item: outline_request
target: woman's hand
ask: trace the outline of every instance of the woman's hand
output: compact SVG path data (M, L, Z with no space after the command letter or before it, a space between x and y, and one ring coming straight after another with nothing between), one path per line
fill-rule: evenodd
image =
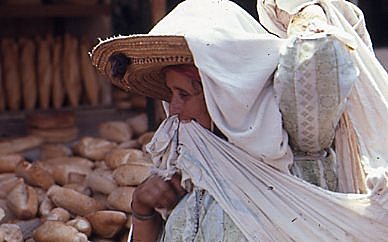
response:
M171 180L165 181L162 177L155 175L150 176L150 177L137 187L133 194L132 207L135 213L142 215L146 215L151 214L155 211L155 208L162 209L166 209L170 210L174 208L184 195L185 195L186 191L180 186L181 176L175 173Z

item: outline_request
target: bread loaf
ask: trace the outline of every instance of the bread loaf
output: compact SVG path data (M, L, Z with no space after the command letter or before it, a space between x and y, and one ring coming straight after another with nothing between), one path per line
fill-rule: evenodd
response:
M116 182L119 186L136 186L138 185L146 179L150 174L150 164L141 163L137 163L135 164L129 164L120 166L113 171L113 176Z
M70 213L66 210L60 207L58 207L53 209L44 217L45 222L46 221L48 220L52 221L67 222L70 218Z
M63 188L68 188L74 190L83 194L87 196L91 196L92 195L92 191L90 187L88 186L83 182L84 183L70 183L63 185Z
M64 63L63 67L64 83L66 91L67 96L71 106L75 107L79 105L80 97L82 89L80 74L79 51L78 40L73 36L69 34L65 34L64 39L64 53L63 57Z
M30 219L35 217L37 213L38 207L38 197L35 190L30 186L29 186L24 183L20 183L14 187L9 193L6 198L7 200L7 205L12 211L18 219Z
M41 146L40 153L40 158L41 160L45 160L60 157L68 157L72 155L72 152L70 148L63 144L45 144Z
M62 222L56 221L46 221L34 231L33 235L33 239L37 242L88 242L87 236L84 234L77 231L74 227L66 225Z
M37 86L36 60L36 50L35 43L33 40L26 38L21 38L19 43L20 47L20 68L22 88L23 100L23 105L26 110L32 110L36 107L38 93Z
M30 128L28 129L28 133L35 136L40 137L46 142L53 143L64 143L69 142L77 138L78 134L78 128L74 127L71 127L67 128L58 128L42 129Z
M99 126L99 134L101 137L111 141L117 142L119 143L127 141L131 139L132 135L132 131L126 122L120 121L110 121L102 123Z
M51 92L53 72L52 71L52 56L51 52L52 38L50 35L45 38L38 38L37 43L38 43L37 60L38 79L39 99L39 103L41 108L46 109L49 107Z
M92 232L92 227L90 223L87 219L83 217L78 216L74 219L70 220L65 224L71 226L75 228L80 232L86 234L84 235L90 236Z
M60 165L54 165L52 168L52 176L56 183L63 185L71 183L82 183L88 174L92 172L92 171L89 167L81 165L73 164L64 164Z
M47 193L48 197L52 200L54 204L67 210L73 214L82 216L102 209L101 205L97 201L91 197L82 194L78 192L71 189L65 188L55 185L49 189Z
M12 191L15 186L21 183L23 183L23 179L16 177L14 173L4 173L0 174L0 198L5 198L10 191Z
M30 185L40 187L44 189L45 190L49 189L54 183L54 180L48 172L44 169L36 162L30 163L26 161L22 161L17 164L15 171L15 173L18 177L22 177L25 181L27 183Z
M43 129L60 128L71 128L76 126L76 120L75 115L73 111L61 111L52 110L48 111L39 111L31 113L26 114L26 123L29 128Z
M73 147L75 153L83 157L94 160L103 160L108 152L117 146L116 144L105 139L89 137L84 137Z
M56 108L60 108L63 104L65 97L65 89L63 75L63 63L64 65L63 58L63 45L62 38L57 36L54 40L52 47L52 60L53 58L52 67L53 76L52 83L52 103L55 109Z
M111 192L107 200L109 208L114 209L116 209L123 212L131 212L131 207L130 205L132 201L132 198L135 187L123 186L119 187L118 187Z
M112 171L108 169L96 169L86 175L85 183L95 192L99 192L104 194L108 194L117 187L115 180L113 178Z
M41 203L40 202L39 209L39 214L44 217L45 215L46 217L55 206L53 202L49 199L47 195L46 195Z
M3 80L5 90L6 102L8 106L11 111L17 111L20 109L21 99L21 87L19 69L19 52L18 47L16 43L13 39L5 38L1 41L2 64Z
M18 226L14 224L1 224L0 227L0 240L6 242L23 242L23 236L19 226Z
M88 54L90 46L89 45L88 41L84 38L83 38L80 43L80 50L81 60L80 58L81 66L81 74L85 90L88 103L94 106L98 104L100 87L95 70L92 65L91 62L90 58Z
M17 154L11 154L7 155L0 155L0 173L14 172L17 164L24 159L21 155Z
M131 140L123 142L118 145L118 148L127 149L136 149L141 148L140 144L138 143L137 139L131 139Z
M39 137L30 135L31 136L27 136L15 138L11 138L0 141L0 154L11 154L20 152L28 150L37 147L43 143L43 139Z
M135 149L129 149L115 148L108 152L105 159L106 165L111 169L115 169L122 165L138 162L144 160L143 152L141 150Z
M90 222L92 226L93 230L94 233L104 238L113 238L124 226L126 222L127 218L126 214L122 212L116 211L105 210L103 211L98 211L87 215L86 217Z
M128 118L126 121L129 126L133 131L134 135L138 136L147 132L148 128L148 119L146 114L144 113L142 113L135 116Z
M94 163L88 159L81 157L76 156L73 156L69 157L62 157L52 158L47 160L43 160L40 162L45 163L51 165L49 166L64 165L70 165L80 167L78 166L86 167L90 169L94 167Z

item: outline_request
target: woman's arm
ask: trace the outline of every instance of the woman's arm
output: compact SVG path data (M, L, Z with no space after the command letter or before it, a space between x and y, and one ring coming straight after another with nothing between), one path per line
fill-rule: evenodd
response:
M153 242L157 240L162 228L162 219L159 213L156 212L155 208L172 210L185 194L186 192L180 185L181 176L175 174L170 181L166 181L160 176L152 175L147 180L137 187L133 194L132 207L132 218L133 228L132 241Z

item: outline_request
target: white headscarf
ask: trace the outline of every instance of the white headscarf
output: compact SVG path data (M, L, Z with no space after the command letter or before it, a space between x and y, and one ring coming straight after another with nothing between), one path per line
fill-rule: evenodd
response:
M272 84L272 75L278 64L279 47L285 41L267 33L257 21L237 5L229 1L223 0L187 0L180 4L164 18L150 31L150 35L183 35L187 41L194 58L195 64L199 70L203 86L205 98L208 110L212 119L218 128L225 134L229 141L255 157L262 160L284 172L288 172L288 167L292 160L292 154L288 145L288 137L282 126L281 115L275 99Z

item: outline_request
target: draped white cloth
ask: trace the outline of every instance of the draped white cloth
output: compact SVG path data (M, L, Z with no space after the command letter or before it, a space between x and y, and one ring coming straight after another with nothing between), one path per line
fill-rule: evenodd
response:
M315 186L289 175L282 173L250 155L239 148L221 139L195 122L181 123L176 116L164 120L147 148L160 172L174 173L178 168L186 179L191 179L195 186L207 190L214 198L244 234L249 241L385 241L388 235L388 202L387 187L379 193L369 195L334 193Z
M232 2L223 0L187 0L180 4L164 18L150 31L149 35L183 35L187 41L200 74L208 110L212 119L216 125L227 137L230 142L245 150L254 157L262 158L265 162L287 173L293 158L288 143L288 137L282 126L281 115L276 102L272 83L272 75L278 64L279 48L285 41L267 33L257 21L237 5Z

